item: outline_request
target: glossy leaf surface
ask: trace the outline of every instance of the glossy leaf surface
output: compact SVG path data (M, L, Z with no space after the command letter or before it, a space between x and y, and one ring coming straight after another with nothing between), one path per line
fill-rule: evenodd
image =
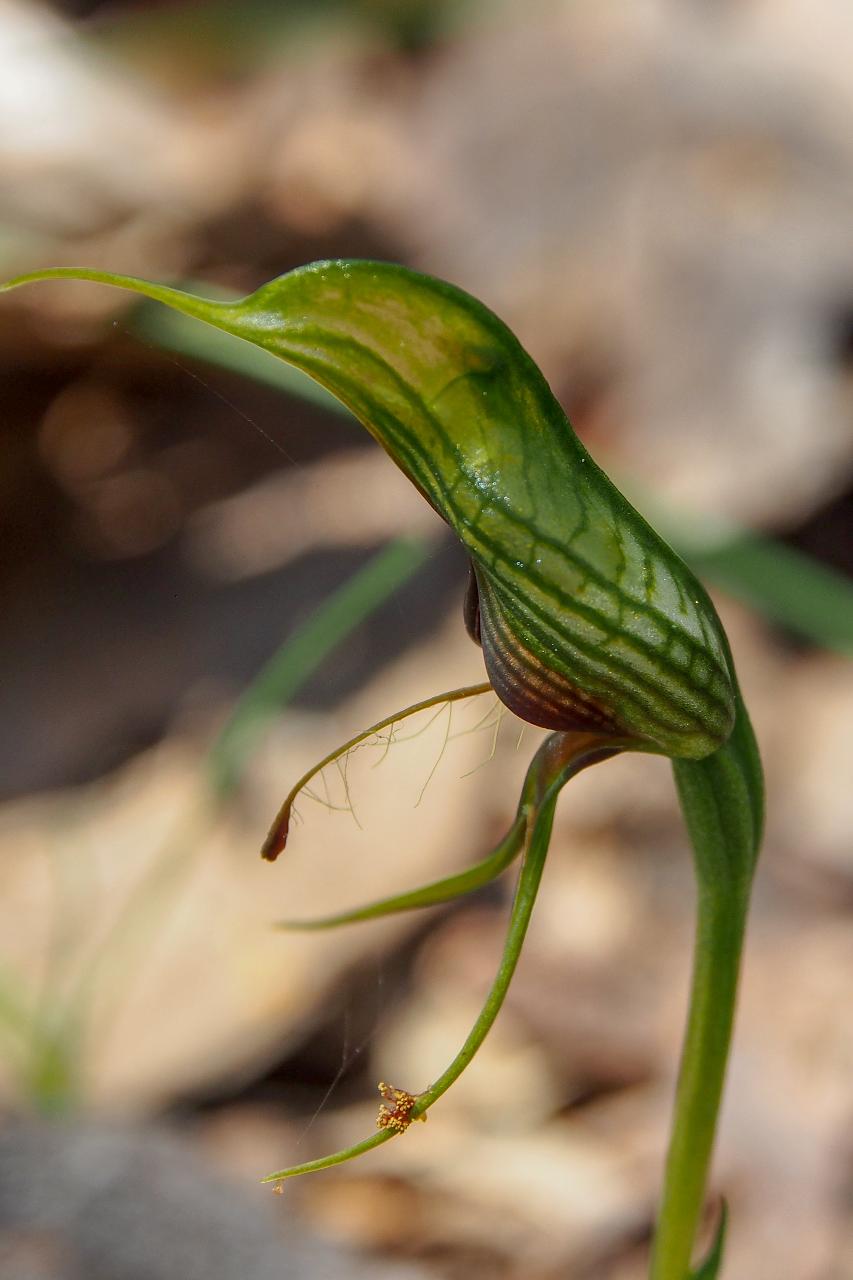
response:
M89 279L128 288L239 336L307 373L349 407L456 532L469 551L477 584L472 606L490 680L501 699L521 717L544 727L629 735L639 746L677 757L701 759L725 741L734 723L734 695L721 628L709 599L689 570L612 485L581 445L538 369L505 325L477 300L448 284L395 265L356 261L314 263L276 279L239 302L209 301L144 281L92 271L59 269L21 277L6 287L52 277Z

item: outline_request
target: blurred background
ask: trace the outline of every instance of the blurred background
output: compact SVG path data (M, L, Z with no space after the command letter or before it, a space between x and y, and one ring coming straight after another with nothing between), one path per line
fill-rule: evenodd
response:
M684 1015L693 924L692 869L666 762L626 757L573 781L562 800L543 890L509 1004L472 1068L417 1130L357 1163L287 1185L281 1198L258 1186L262 1174L349 1143L373 1130L380 1077L417 1092L448 1063L472 1022L498 962L510 884L446 909L310 936L275 931L276 919L329 912L442 875L484 853L507 828L535 737L486 698L403 725L392 748L366 747L304 802L287 854L274 868L259 862L260 841L290 783L334 745L401 706L482 677L481 657L461 627L465 560L425 505L345 412L269 358L105 287L64 283L9 294L0 305L0 656L0 1275L18 1280L223 1280L378 1276L390 1280L634 1280L644 1274ZM729 1277L841 1280L853 1276L853 791L853 247L853 11L845 0L527 2L487 0L247 0L231 3L0 0L0 278L43 265L85 265L238 294L312 258L356 255L401 261L465 286L509 322L544 371L591 452L709 583L729 631L768 770L769 830L757 885L734 1054L713 1182L732 1201Z

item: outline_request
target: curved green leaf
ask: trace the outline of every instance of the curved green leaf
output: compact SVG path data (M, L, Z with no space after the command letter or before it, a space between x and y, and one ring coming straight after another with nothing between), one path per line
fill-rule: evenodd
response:
M160 285L91 270L56 269L18 277L5 288L48 277L88 279L130 289L262 347L313 377L349 407L456 532L470 553L476 580L475 610L489 676L499 696L516 714L543 727L611 732L672 756L702 759L726 740L734 720L733 687L720 625L710 601L689 570L612 485L580 443L541 374L507 327L482 304L448 284L392 264L334 260L300 268L269 283L239 302L204 300Z

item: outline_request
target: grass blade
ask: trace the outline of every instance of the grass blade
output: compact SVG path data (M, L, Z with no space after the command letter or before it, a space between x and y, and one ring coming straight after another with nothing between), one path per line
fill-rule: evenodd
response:
M402 538L387 545L320 606L308 620L290 637L243 694L209 752L208 771L213 789L219 795L227 794L235 785L261 734L275 715L350 632L404 584L426 560L430 550L424 542L408 538Z

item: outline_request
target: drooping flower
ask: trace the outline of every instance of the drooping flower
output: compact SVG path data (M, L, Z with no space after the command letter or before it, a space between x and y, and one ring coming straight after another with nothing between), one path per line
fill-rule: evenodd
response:
M393 264L330 260L291 271L238 302L211 301L146 281L92 270L54 269L23 275L2 288L48 278L84 279L130 289L250 342L310 375L347 405L458 536L470 556L471 576L463 614L470 634L482 647L488 683L429 698L403 714L491 689L521 719L551 730L528 767L514 821L501 843L478 865L429 886L300 927L325 927L448 900L482 884L522 858L500 967L479 1017L454 1061L419 1095L383 1084L378 1132L342 1152L268 1175L272 1182L342 1162L403 1132L432 1106L470 1062L500 1009L530 920L561 788L578 771L623 750L670 756L697 863L700 921L693 999L664 1198L653 1276L685 1276L701 1201L728 1047L743 927L762 826L761 768L726 639L712 602L688 568L625 499L584 449L539 370L506 326L482 304L454 286ZM273 860L285 845L292 799L324 764L397 719L399 714L373 725L307 773L288 796L264 846L264 856ZM717 1275L722 1236L704 1274Z

